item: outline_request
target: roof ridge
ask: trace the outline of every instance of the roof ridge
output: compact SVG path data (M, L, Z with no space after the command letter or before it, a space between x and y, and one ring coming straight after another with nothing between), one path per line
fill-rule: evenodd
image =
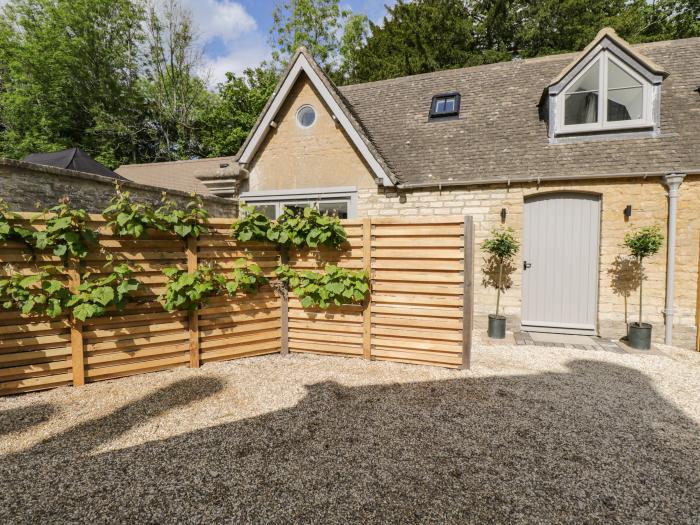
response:
M396 82L410 78L414 79L425 78L442 73L455 72L453 71L477 70L496 66L517 65L548 61L561 60L568 58L572 59L581 54L584 50L558 53L553 54L526 58L517 58L506 61L494 62L486 64L482 64L434 71L385 79L338 86L338 90L351 90L355 87L364 86L375 84ZM689 38L654 41L630 44L631 48L648 48L655 47L672 43L696 40L700 41L700 37L689 37Z

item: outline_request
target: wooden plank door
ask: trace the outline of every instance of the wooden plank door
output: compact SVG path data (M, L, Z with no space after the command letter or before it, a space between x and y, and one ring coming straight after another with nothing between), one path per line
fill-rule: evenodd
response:
M590 334L596 334L597 303L600 235L600 197L591 194L562 192L535 196L525 200L523 252L522 323L523 329L533 331Z

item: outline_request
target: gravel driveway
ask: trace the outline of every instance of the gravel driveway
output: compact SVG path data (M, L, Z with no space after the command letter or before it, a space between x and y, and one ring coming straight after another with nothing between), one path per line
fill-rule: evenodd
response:
M308 356L271 356L138 376L90 385L0 399L0 523L172 523L176 522L317 523L487 523L700 523L700 354L666 348L658 355L623 355L599 351L554 348L477 345L471 372L337 358Z

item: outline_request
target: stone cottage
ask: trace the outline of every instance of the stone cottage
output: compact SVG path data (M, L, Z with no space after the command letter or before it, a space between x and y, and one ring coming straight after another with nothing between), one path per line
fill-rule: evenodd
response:
M656 326L655 338L690 347L695 346L700 220L700 37L630 46L610 29L603 29L583 52L458 69L337 88L303 48L297 53L238 155L241 198L273 217L284 207L312 205L343 217L439 215L469 214L475 217L477 244L501 224L513 228L524 247L510 277L513 284L504 297L510 328L621 337L638 304L633 275L621 244L626 232L657 223L667 232L664 252L648 260L644 317ZM476 321L483 323L494 307L494 292L486 287L476 287ZM480 283L484 256L476 253L476 283ZM421 300L407 295L408 303Z

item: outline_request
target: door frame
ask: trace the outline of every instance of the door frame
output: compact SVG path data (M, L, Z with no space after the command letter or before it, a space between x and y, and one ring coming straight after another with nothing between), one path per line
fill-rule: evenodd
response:
M521 268L521 330L525 331L547 333L556 333L576 335L589 335L598 336L600 332L600 309L601 265L603 238L603 217L604 207L603 194L596 191L566 188L540 192L536 191L523 197L523 218L522 222L523 242L523 262L525 247L525 208L528 200L540 197L559 195L585 195L596 197L600 203L599 212L598 239L598 249L596 254L595 269L596 281L594 303L595 310L593 331L586 328L564 327L557 327L555 322L540 326L536 323L523 324L523 312L525 301L524 270Z

